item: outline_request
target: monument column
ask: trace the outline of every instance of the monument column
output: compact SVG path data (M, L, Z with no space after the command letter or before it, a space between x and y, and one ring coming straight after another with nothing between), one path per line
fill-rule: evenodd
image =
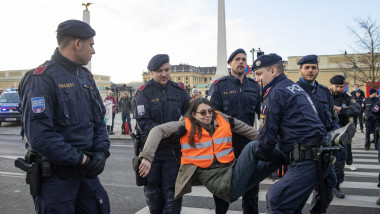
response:
M82 3L83 6L85 6L85 10L83 10L83 22L85 22L90 25L90 10L89 12L88 7L93 3ZM91 71L91 60L85 67Z
M218 27L217 48L217 65L216 72L211 81L211 83L217 79L218 79L224 76L228 75L227 62L226 40L226 35L225 14L225 4L224 0L218 0Z

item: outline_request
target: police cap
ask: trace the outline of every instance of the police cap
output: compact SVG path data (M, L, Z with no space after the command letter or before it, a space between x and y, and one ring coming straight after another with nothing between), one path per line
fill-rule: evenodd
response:
M236 50L229 56L227 63L229 64L237 54L242 53L245 55L246 55L246 52L242 49L240 48Z
M345 84L345 77L341 75L337 75L333 76L330 80L330 83L333 84L341 85Z
M95 36L96 33L95 32L91 27L90 25L82 21L76 20L68 20L59 24L57 30L57 35L61 35L61 34L65 35L69 35L75 37L75 38L84 39L90 38Z
M316 55L309 55L302 57L297 63L297 65L302 65L307 63L312 64L318 64L318 56Z
M376 89L372 88L369 90L369 93L370 95L374 93L377 93Z
M273 53L266 55L262 55L257 58L254 62L252 66L252 70L255 71L261 68L276 64L277 63L282 63L282 57L277 55L278 54Z
M158 54L154 56L153 56L149 62L147 68L150 71L154 71L160 68L163 64L168 63L169 63L169 56L166 54Z

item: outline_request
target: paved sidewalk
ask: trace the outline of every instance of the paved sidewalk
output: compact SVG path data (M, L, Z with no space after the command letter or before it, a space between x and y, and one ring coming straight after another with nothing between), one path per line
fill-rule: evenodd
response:
M19 135L20 133L20 123L12 122L4 122L1 124L0 131L0 135L3 134ZM130 135L122 135L121 132L121 127L122 123L121 118L121 113L119 113L115 115L114 129L114 135L110 135L109 138L112 139L131 139ZM352 142L352 148L364 148L365 140L365 133L361 133L360 129L358 128ZM131 120L132 126L134 129L136 122L135 118ZM373 150L375 146L371 144L371 150Z

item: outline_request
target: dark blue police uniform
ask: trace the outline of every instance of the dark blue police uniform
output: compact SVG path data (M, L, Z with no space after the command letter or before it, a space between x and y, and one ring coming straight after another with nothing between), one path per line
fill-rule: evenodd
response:
M258 116L260 113L260 88L256 81L244 75L242 82L237 78L230 74L215 81L212 85L208 94L212 103L214 109L222 112L242 121L251 126L254 126L255 116L255 112ZM259 186L257 185L243 195L243 207L244 213L258 213L258 196ZM238 158L243 149L251 141L241 135L233 133L232 140L236 158ZM216 203L216 209L218 210L223 203L215 199ZM219 213L225 213L223 210ZM228 204L224 205L229 209L228 208Z
M182 115L184 115L188 108L190 103L190 97L180 84L169 80L165 86L158 83L152 79L138 89L135 97L135 114L138 127L142 133L142 138L146 139L151 129L157 125L172 121L178 121ZM180 164L180 148L176 142L161 142L158 148L151 166L151 169L147 177L147 184L144 188L144 192L146 196L147 203L151 213L181 213L182 198L174 200L175 181Z
M259 152L269 156L276 146L285 154L289 154L293 151L295 144L308 146L312 147L316 145L316 138L315 134L318 130L322 136L326 136L326 129L320 121L315 107L311 99L301 87L290 80L284 74L280 74L269 83L263 90L264 98L261 115L262 121L260 132L258 136L259 146ZM289 164L287 173L277 182L270 187L267 194L267 211L270 213L301 213L303 207L312 191L318 183L317 170L317 163L311 159L303 159L305 160L294 161ZM323 173L327 176L327 170Z
M89 179L80 167L84 151L95 152L105 152L109 154L110 145L104 120L105 110L101 100L100 95L91 73L85 68L78 64L71 61L60 54L57 48L51 59L36 69L28 72L20 82L19 91L24 112L23 117L29 150L36 152L46 158L54 164L55 171L51 177L43 177L41 183L41 191L39 195L34 197L36 213L110 213L109 199L107 193L96 176Z
M300 86L306 91L312 100L317 110L319 118L326 129L326 131L330 132L335 130L341 127L338 123L338 119L335 115L333 111L334 105L333 98L329 89L315 81L314 87L301 78L297 83ZM336 175L334 169L329 164L328 168L329 172L327 177L325 179L325 197L326 199L325 204L327 208L333 199L333 188L336 184ZM314 192L313 197L310 208L310 213L322 213L322 210L319 192L318 190Z

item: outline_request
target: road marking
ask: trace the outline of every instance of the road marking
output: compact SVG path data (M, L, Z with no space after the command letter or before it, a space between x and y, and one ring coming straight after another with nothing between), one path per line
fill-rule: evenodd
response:
M347 175L354 177L378 177L378 174L380 173L370 172L364 172L350 171L346 171L344 172L346 176Z
M193 213L200 214L214 214L215 212L215 210L214 209L200 208L186 207L182 207L181 213L184 214L195 214ZM148 206L146 206L141 210L136 213L137 214L150 214L150 212ZM239 211L233 211L229 210L228 212L227 210L227 214L240 214L243 212ZM261 212L260 214L262 214Z
M357 162L365 162L374 163L378 163L378 160L374 159L354 159L355 164Z
M380 170L380 165L378 164L355 164L357 163L353 164L359 169L373 169ZM355 159L354 160L355 162Z
M111 143L111 147L135 147L132 145L112 145Z
M16 160L18 158L23 158L23 156L1 156L0 154L0 158L3 158Z

